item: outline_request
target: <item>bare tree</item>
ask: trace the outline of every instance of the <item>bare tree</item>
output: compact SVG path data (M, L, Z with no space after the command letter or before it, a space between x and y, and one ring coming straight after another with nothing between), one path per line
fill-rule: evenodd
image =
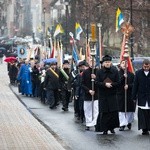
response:
M102 29L102 34L106 33L110 34L110 31L115 33L115 18L116 10L119 6L120 7L124 16L126 21L131 21L131 0L127 1L106 0L105 0L76 0L76 21L79 21L84 29L85 29L85 25L93 22L97 23L99 22L103 24ZM149 15L150 11L150 1L148 0L132 0L132 24L135 28L135 32L133 33L134 43L138 44L139 51L142 49L148 50L150 43L150 19Z

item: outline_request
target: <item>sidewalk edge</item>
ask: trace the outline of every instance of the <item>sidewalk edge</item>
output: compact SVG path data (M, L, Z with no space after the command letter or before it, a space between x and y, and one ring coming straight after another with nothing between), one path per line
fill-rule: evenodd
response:
M46 124L41 120L39 119L37 115L32 112L28 107L21 99L13 89L11 85L9 83L9 87L13 93L17 98L25 107L31 114L41 125L45 127L47 131L51 133L56 140L61 144L63 148L67 150L71 150L71 148L57 135L59 134L57 134Z

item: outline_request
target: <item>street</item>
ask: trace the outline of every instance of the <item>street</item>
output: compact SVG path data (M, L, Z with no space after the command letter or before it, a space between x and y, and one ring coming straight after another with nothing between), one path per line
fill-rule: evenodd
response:
M149 150L150 136L143 136L141 135L141 131L138 131L137 122L137 114L135 114L135 120L133 124L132 130L130 131L126 129L126 130L122 132L117 129L115 130L117 134L101 135L103 134L98 132L94 132L94 128L90 131L85 131L85 126L82 124L76 123L74 119L73 104L74 103L70 103L69 111L67 112L62 111L61 106L62 108L61 103L58 108L54 110L50 110L48 106L44 104L41 103L39 99L35 98L32 98L24 96L18 93L18 91L17 87L11 86L12 91L16 94L21 101L26 105L27 109L33 113L36 117L57 139L61 144L63 144L66 149L79 150L110 150L108 149L115 150L123 150L127 149L136 150Z
M127 1L103 0L20 0L0 0L0 89L0 150L85 150L150 150L150 16L150 0L125 0ZM135 102L138 106L135 109ZM86 119L84 121L84 114Z

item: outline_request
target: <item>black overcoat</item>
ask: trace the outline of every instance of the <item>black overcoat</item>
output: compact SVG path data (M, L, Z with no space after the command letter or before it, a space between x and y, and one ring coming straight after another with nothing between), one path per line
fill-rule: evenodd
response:
M82 75L82 87L85 93L85 101L92 101L92 97L90 93L89 94L89 90L92 90L92 81L91 80L92 68L89 68L85 70ZM98 92L96 84L94 82L94 92L95 90L94 100L98 100ZM94 74L96 74L96 71L98 70L94 69Z
M132 97L133 95L133 100L138 100L138 105L141 106L145 106L146 104L146 100L148 103L149 108L150 106L150 69L148 75L146 76L143 69L139 69L141 70L136 71L134 82L133 89Z
M100 112L109 112L118 111L118 107L117 92L117 88L119 84L119 74L117 69L113 67L109 68L103 68L97 71L96 80L96 84L98 85L99 91L99 108ZM107 77L108 78L112 81L112 86L111 88L107 88L105 85L104 81Z
M44 84L44 88L46 88L48 90L58 90L59 86L59 78L54 75L50 69L49 68L46 72L46 74ZM59 76L59 70L57 69L55 71Z
M121 112L125 112L125 88L124 90L125 83L124 70L121 69L119 72L120 79L120 83L117 94L118 95L119 111ZM135 104L132 98L132 91L134 78L134 74L128 71L127 74L127 83L128 87L127 92L127 112L134 112L135 110Z

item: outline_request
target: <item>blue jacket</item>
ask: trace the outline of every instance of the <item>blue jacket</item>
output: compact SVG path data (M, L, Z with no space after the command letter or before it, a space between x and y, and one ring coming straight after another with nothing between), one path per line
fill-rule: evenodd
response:
M17 80L19 80L21 84L21 92L24 94L32 94L32 87L31 76L30 67L31 69L30 65L23 64L20 69L18 75Z

